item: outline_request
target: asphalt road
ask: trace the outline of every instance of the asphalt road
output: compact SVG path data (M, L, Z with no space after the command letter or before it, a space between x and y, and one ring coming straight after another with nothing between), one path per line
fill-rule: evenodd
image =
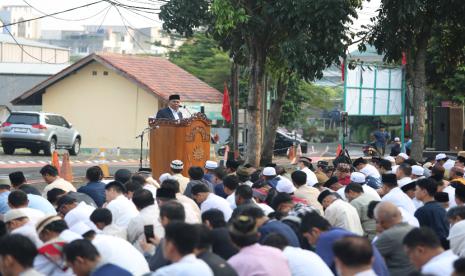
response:
M34 183L41 185L42 180L39 172L40 168L52 160L49 156L40 155L36 156L32 155L26 150L17 152L13 155L5 155L0 149L0 175L6 175L14 171L23 171L27 179ZM73 156L70 157L74 178L78 181L84 177L87 168L100 164L101 161L97 153L92 154L81 154L75 157ZM112 176L117 169L125 168L133 171L137 171L139 164L139 156L134 154L125 156L108 155L104 157L109 167ZM321 144L310 146L306 155L312 157L315 162L321 159L325 159L335 157L335 153L337 144L333 143L331 144ZM351 157L357 157L362 155L361 146L347 146ZM283 162L288 162L284 156L276 158ZM148 166L148 162L144 157L144 166ZM65 151L60 151L61 155Z

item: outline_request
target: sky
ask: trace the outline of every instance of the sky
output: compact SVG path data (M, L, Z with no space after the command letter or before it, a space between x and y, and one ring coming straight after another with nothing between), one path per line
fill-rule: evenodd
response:
M111 8L107 14L107 8L109 8L110 4L103 2L92 6L61 14L56 16L64 20L55 19L50 17L41 19L40 23L42 29L49 30L54 30L58 29L67 30L76 30L80 29L82 25L100 25L103 21L103 25L122 25L123 20L118 12L115 8ZM55 12L97 1L95 0L0 0L0 5L26 5L25 1L35 8L39 10L34 12L39 16L43 14L38 11L49 14ZM147 18L124 9L120 8L123 17L127 24L135 28L154 26L161 26L161 22L156 14L144 14ZM373 0L363 3L364 8L359 13L359 19L357 19L352 27L353 30L359 30L361 25L370 23L369 18L375 15L375 11L379 6L381 0ZM149 2L156 2L156 0L119 0L119 2L130 5L150 7L155 7L156 5ZM79 20L87 17L92 17L85 20Z

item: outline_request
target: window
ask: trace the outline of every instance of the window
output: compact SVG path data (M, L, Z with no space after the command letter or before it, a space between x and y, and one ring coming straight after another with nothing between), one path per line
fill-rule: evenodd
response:
M92 75L95 76L97 75L97 71L92 71Z
M87 53L88 51L88 47L84 47L86 46L82 47L78 47L78 53Z
M108 71L104 71L103 74L104 76L108 76Z
M11 114L7 121L8 122L14 124L24 124L29 125L38 124L39 122L39 116L35 114Z

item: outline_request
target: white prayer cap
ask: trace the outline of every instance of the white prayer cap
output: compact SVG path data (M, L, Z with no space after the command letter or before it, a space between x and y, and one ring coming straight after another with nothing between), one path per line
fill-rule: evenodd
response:
M295 190L295 188L292 182L291 181L284 177L279 177L281 178L277 183L276 190L279 192L283 192L289 194L293 193Z
M436 155L435 159L436 161L441 160L447 158L446 154L444 153L440 153Z
M400 142L400 138L399 137L395 137L394 140L396 142Z
M3 219L5 223L7 223L14 220L25 217L27 217L27 216L22 210L18 209L10 209L10 210L6 212Z
M173 169L177 169L181 170L183 169L183 165L184 165L182 161L180 160L173 160L170 165L171 168Z
M423 176L424 174L424 168L420 166L416 165L415 165L413 166L412 167L412 174L418 176Z
M216 169L218 166L217 162L211 160L207 160L205 164L205 169L212 170Z
M364 184L366 181L366 177L363 173L357 172L353 172L350 177L351 182L357 183L360 184Z
M405 160L409 159L409 156L405 153L400 153L396 156L403 158Z
M276 175L276 171L274 167L265 167L263 170L262 174L265 176L274 176Z
M391 156L387 156L383 159L390 161L391 163L395 163L395 158Z
M172 179L172 177L169 173L166 173L162 174L159 178L160 184L164 182L164 181L168 179Z

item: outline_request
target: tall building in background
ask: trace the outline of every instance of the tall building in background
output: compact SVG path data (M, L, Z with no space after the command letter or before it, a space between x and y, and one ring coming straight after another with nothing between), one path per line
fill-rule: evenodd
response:
M4 6L0 6L0 21L4 24L19 22L28 19L33 18L38 16L31 7L23 5L8 5ZM8 30L4 28L0 28L0 33L9 34L8 31L9 30L13 36L21 38L32 39L39 39L41 34L40 20L31 21L17 24L6 27Z

